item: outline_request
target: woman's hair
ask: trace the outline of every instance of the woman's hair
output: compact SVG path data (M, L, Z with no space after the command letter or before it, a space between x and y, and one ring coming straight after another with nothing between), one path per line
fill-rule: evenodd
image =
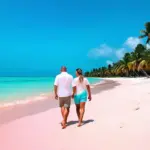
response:
M80 83L82 83L84 79L84 77L81 69L79 68L77 69L76 70L77 74L79 75L79 79Z

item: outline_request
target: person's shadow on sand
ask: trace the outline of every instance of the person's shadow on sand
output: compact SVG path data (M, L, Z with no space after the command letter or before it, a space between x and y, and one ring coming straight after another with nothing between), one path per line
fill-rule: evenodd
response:
M78 123L78 121L68 121L67 124L67 126L70 126ZM85 125L89 123L94 122L94 120L92 119L87 120L83 121L83 125Z

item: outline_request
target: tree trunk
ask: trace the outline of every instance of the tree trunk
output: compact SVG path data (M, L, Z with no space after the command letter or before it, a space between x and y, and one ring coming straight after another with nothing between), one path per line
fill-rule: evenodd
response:
M135 71L134 72L139 78L139 74Z
M147 71L144 71L143 69L141 70L144 75L148 78L150 77L146 72Z

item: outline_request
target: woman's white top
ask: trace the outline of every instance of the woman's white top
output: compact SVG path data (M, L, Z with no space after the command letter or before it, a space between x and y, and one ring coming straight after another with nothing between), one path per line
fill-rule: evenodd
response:
M72 87L76 87L76 94L80 94L86 90L87 90L87 87L86 86L91 84L89 82L86 77L85 79L84 77L83 82L81 82L79 81L79 77L78 77L73 80Z

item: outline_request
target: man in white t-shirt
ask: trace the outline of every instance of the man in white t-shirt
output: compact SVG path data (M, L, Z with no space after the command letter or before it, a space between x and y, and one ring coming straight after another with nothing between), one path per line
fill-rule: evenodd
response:
M72 86L73 77L69 74L67 73L67 69L64 65L62 68L61 66L61 72L60 74L56 76L54 84L55 99L58 100L59 98L59 106L61 107L61 111L63 119L63 121L61 123L63 129L66 128L67 119L69 114L69 110L71 102L72 91L72 87L71 84Z

